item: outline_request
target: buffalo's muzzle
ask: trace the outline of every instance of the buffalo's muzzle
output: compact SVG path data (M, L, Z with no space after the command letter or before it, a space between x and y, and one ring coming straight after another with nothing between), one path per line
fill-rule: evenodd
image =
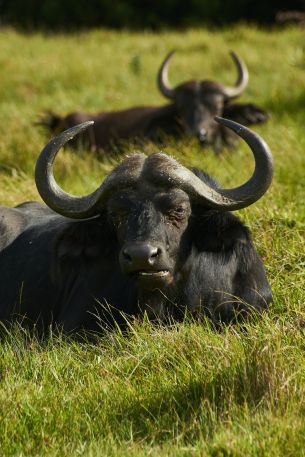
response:
M201 143L205 143L207 138L207 130L203 128L201 128L198 132L197 137L198 135L198 138Z
M122 249L122 259L125 266L130 271L140 270L144 270L149 267L152 267L162 252L162 249L153 245L144 243L134 243Z
M121 267L124 273L129 275L145 288L156 287L161 287L161 285L168 281L170 277L170 273L168 268L166 268L165 255L165 249L161 246L153 245L149 243L142 243L137 242L126 246L121 250L120 261Z

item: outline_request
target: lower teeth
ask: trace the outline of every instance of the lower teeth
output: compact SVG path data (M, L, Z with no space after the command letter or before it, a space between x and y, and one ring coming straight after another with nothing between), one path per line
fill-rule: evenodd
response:
M139 274L142 276L155 276L162 277L167 275L168 273L168 271L161 271L159 272L140 272Z

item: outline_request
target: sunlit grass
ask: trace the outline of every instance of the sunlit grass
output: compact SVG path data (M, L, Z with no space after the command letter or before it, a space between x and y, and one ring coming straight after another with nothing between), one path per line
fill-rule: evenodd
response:
M228 52L233 49L246 61L250 72L249 87L241 100L257 103L269 111L270 122L256 128L270 146L275 158L275 175L272 187L257 204L240 212L240 216L252 230L254 241L266 266L275 299L268 314L242 329L236 326L217 333L207 324L187 323L168 329L137 323L128 337L116 333L107 335L94 344L82 344L55 336L42 344L15 327L0 344L0 456L147 456L303 456L305 447L304 285L305 175L305 63L303 30L293 28L271 32L241 26L218 32L201 29L179 33L136 33L99 30L78 35L22 35L8 29L0 32L0 154L1 204L12 206L26 200L39 200L32 176L37 155L48 139L44 132L32 124L45 108L61 113L77 109L92 111L123 108L134 105L166 103L155 87L156 72L165 54L172 48L178 49L170 68L170 79L174 84L190 78L216 79L227 84L235 82L235 69ZM216 158L212 150L201 150L194 140L170 141L162 150L175 156L184 164L203 168L224 185L234 186L249 177L253 168L253 159L245 144ZM78 194L87 193L96 188L120 157L98 158L86 151L72 152L67 150L58 154L56 176L65 189ZM149 142L143 149L149 154L158 148Z

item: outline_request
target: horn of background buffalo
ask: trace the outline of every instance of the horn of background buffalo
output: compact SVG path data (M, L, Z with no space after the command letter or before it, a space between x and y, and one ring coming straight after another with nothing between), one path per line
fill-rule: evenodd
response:
M92 217L99 213L103 205L107 192L116 187L119 182L122 186L122 179L126 185L137 179L141 163L144 159L142 154L135 154L131 165L126 169L124 165L117 167L117 171L108 176L97 190L88 195L79 197L70 194L62 190L55 181L53 170L54 161L59 150L63 146L76 135L88 128L95 122L89 121L70 128L51 140L42 151L36 163L35 176L36 186L39 193L46 204L48 206L56 212L64 216L76 219L83 219Z
M236 83L234 87L224 86L223 87L223 93L229 98L234 98L240 96L247 86L249 78L249 76L247 68L244 62L238 57L236 53L232 51L230 53L237 67L238 73L238 78Z
M261 137L247 128L233 121L227 119L216 117L216 121L225 126L235 131L240 137L244 139L251 149L255 159L255 169L253 175L247 182L240 186L232 189L213 188L196 176L192 171L181 165L172 158L160 153L154 154L148 157L146 167L152 181L158 180L161 184L173 186L181 188L193 198L197 202L207 207L225 211L229 211L236 210L247 207L259 199L267 190L271 184L273 173L273 159L268 146Z
M157 78L158 86L159 89L162 94L166 97L170 99L174 98L173 97L173 93L174 91L170 86L168 78L168 70L169 62L172 56L175 52L175 50L171 50L167 55L160 67Z

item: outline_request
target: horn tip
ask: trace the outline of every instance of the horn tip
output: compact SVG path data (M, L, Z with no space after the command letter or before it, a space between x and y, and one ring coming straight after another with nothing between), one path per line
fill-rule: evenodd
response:
M240 125L242 125L232 120L219 116L215 116L214 118L218 123L223 124Z
M75 136L84 130L85 130L95 123L91 120L76 125L66 130L61 133L58 138L64 138L66 142L67 141Z
M217 116L215 116L215 118L216 122L229 128L237 133L242 131L246 129L242 124L239 124L239 123L229 119Z
M79 123L79 127L83 129L84 127L84 129L89 127L89 126L94 124L94 121L93 120L89 120L89 121L84 122L80 124Z
M170 50L167 55L165 59L165 61L168 61L173 55L177 50L178 49L173 48L175 49Z
M235 51L231 50L229 52L232 58L237 62L242 62L241 58L238 55Z

